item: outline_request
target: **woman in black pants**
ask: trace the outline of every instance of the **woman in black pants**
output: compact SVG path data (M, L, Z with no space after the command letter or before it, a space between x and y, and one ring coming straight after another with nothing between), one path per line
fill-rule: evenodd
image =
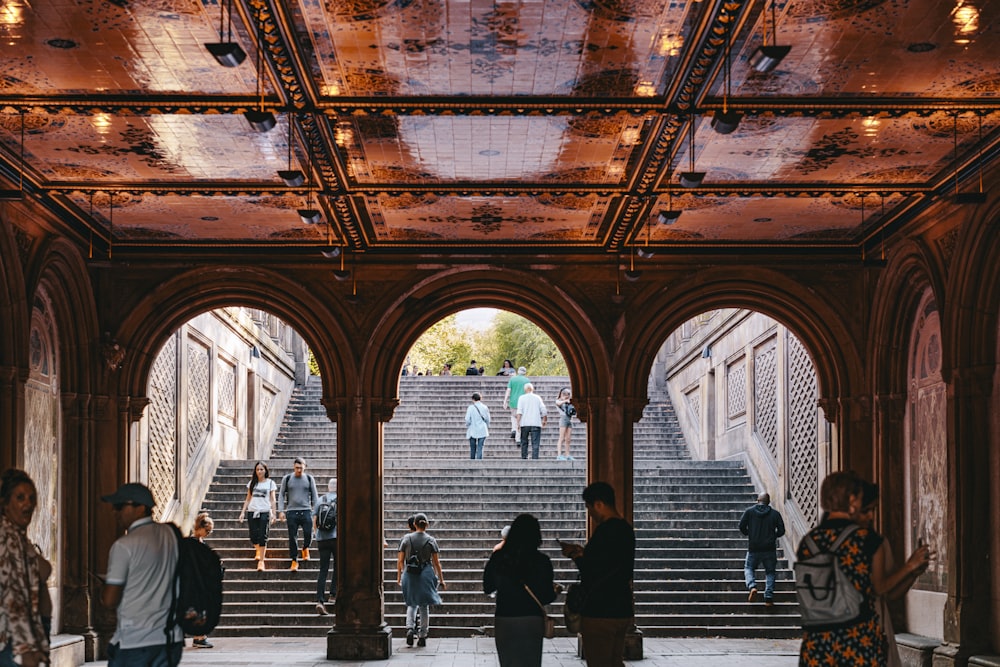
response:
M251 543L255 546L255 560L257 560L257 571L264 571L264 567L269 526L277 519L276 500L277 485L269 476L269 469L265 463L258 461L255 466L253 475L247 486L248 491L239 518L240 523L248 518L249 535Z

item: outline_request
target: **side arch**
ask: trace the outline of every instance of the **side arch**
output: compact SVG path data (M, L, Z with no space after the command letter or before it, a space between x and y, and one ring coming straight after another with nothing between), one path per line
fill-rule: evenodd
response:
M144 396L149 372L160 348L169 335L195 316L219 307L244 306L271 312L296 329L314 352L321 371L325 396L344 394L348 385L347 378L355 374L351 356L337 352L351 349L351 341L339 323L347 318L337 316L328 305L336 301L330 294L321 294L277 272L244 267L237 270L225 268L197 269L176 276L160 284L138 300L112 334L128 352L119 379L118 389L123 395Z
M94 346L98 339L98 317L90 278L83 259L74 245L63 239L57 239L43 247L29 277L29 294L35 294L41 287L52 297L52 306L62 348L60 352L60 387L63 393L87 395L97 390L97 379L93 374Z
M864 388L863 366L855 334L843 314L812 289L785 274L773 270L742 267L738 269L710 269L652 295L646 300L639 317L628 323L627 332L617 350L620 360L615 366L615 383L629 396L645 396L649 370L666 335L691 318L705 311L729 307L746 308L768 315L791 329L810 352L816 369L821 399L843 400L861 395ZM827 419L836 419L837 405L832 405L834 415L827 409ZM845 312L851 305L844 304Z
M593 318L573 299L561 289L538 275L504 269L483 269L470 270L457 269L439 273L417 284L386 308L365 351L362 377L372 384L364 389L374 395L394 397L398 394L400 360L409 348L425 330L444 317L468 308L491 307L516 313L534 322L556 343L566 360L575 394L582 397L605 395L610 389L605 379L611 375L606 343L593 325Z

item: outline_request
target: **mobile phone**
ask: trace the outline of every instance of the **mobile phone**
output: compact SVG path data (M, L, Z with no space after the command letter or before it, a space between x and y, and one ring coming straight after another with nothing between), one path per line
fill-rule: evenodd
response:
M919 535L917 543L918 548L920 548L924 546L925 542L923 537Z

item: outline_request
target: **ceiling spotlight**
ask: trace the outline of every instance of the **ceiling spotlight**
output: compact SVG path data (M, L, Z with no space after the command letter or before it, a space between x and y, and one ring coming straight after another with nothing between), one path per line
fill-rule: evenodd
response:
M646 259L653 257L655 255L655 251L651 250L646 247L637 247L637 253L639 257Z
M243 113L246 119L254 130L261 133L268 132L276 126L276 119L273 113L261 110L250 110Z
M743 116L742 112L731 111L714 114L711 122L711 126L717 133L725 135L729 134L736 130Z
M321 220L321 211L314 209L298 209L298 214L304 224L318 224Z
M673 224L678 219L682 212L682 210L662 210L657 213L657 222L660 224L666 225Z
M791 45L775 45L759 46L749 59L749 66L756 71L762 73L768 73L774 70L791 50Z
M706 175L706 172L700 172L691 171L687 172L681 172L679 176L680 185L686 188L695 188L700 186Z
M635 282L639 280L643 272L639 270L630 269L623 272L625 279L629 282Z
M321 254L325 257L329 259L335 259L341 255L341 247L337 246L337 247L328 248L321 250Z
M305 180L304 174L299 170L288 169L290 170L280 170L277 172L282 181L289 187L297 187L302 185Z
M350 270L342 269L332 271L335 279L342 282L348 280L351 276Z
M211 54L219 64L225 67L235 67L241 64L246 58L246 54L240 45L234 42L220 42L216 43L206 43L205 47Z

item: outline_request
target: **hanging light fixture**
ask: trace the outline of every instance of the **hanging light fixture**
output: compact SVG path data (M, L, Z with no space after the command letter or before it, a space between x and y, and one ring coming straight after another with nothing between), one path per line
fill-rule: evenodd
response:
M672 207L672 190L668 187L667 193L668 195L668 207L664 210L660 210L657 214L657 221L659 224L668 225L672 224L678 219L682 212L682 210L674 210Z
M305 179L302 171L297 169L292 169L293 122L293 114L287 114L288 132L288 147L287 151L288 155L288 168L277 172L282 181L289 187L297 187L302 185Z
M982 143L982 116L977 113L978 125L977 159L978 181L978 192L958 192L958 170L957 166L958 158L957 125L957 114L955 117L954 144L956 168L955 183L956 192L954 198L955 203L960 204L981 204L986 202L986 195L983 184Z
M333 259L341 255L342 250L340 246L334 246L333 243L332 224L330 220L327 220L327 224L328 240L327 247L321 250L321 254L328 259Z
M731 45L730 35L732 23L736 17L729 15L724 7L721 19L725 21L724 83L723 96L723 109L721 113L714 113L711 122L711 126L717 133L725 135L729 134L736 130L743 116L742 112L728 110L728 98L731 92L731 65L730 61Z
M783 59L790 51L791 45L779 45L775 43L777 38L776 25L776 0L772 0L771 4L772 26L772 45L767 45L767 24L766 9L763 24L763 36L762 45L758 47L749 59L750 67L760 73L768 73L774 70Z
M233 0L220 0L220 26L219 30L220 42L205 44L206 49L210 52L219 64L225 67L236 67L245 60L246 54L239 44L232 41L232 20ZM225 20L225 16L227 8L229 18L228 25ZM224 35L228 26L228 35Z
M267 132L274 128L277 122L273 113L264 110L264 92L263 88L264 62L264 26L263 7L257 13L257 41L258 45L257 52L257 90L259 102L259 109L253 109L245 112L244 116L254 130L262 133Z
M695 171L695 128L697 116L692 115L690 120L689 139L689 164L690 170L687 172L681 172L679 176L679 180L682 187L689 188L695 188L700 186L707 173Z
M18 170L19 177L18 182L18 188L14 190L0 190L0 201L15 201L23 199L24 193L25 151L24 147L25 129L25 112L23 109L19 111L20 117L20 152Z
M647 259L652 257L655 255L655 251L649 247L650 241L652 220L647 219L646 224L646 237L644 246L638 248L637 251L640 257Z
M302 222L310 225L319 223L322 219L321 212L317 209L312 207L312 191L311 186L307 186L307 191L305 208L299 209L297 212ZM306 169L310 176L312 172L311 165L311 150L307 145L306 154Z
M345 268L345 259L346 253L341 251L340 255L341 261L339 270L335 270L333 273L335 279L342 282L348 280L351 276L351 272Z
M641 276L642 272L636 270L634 265L635 251L635 247L633 243L630 255L630 262L629 269L624 272L625 279L630 282L636 282Z

